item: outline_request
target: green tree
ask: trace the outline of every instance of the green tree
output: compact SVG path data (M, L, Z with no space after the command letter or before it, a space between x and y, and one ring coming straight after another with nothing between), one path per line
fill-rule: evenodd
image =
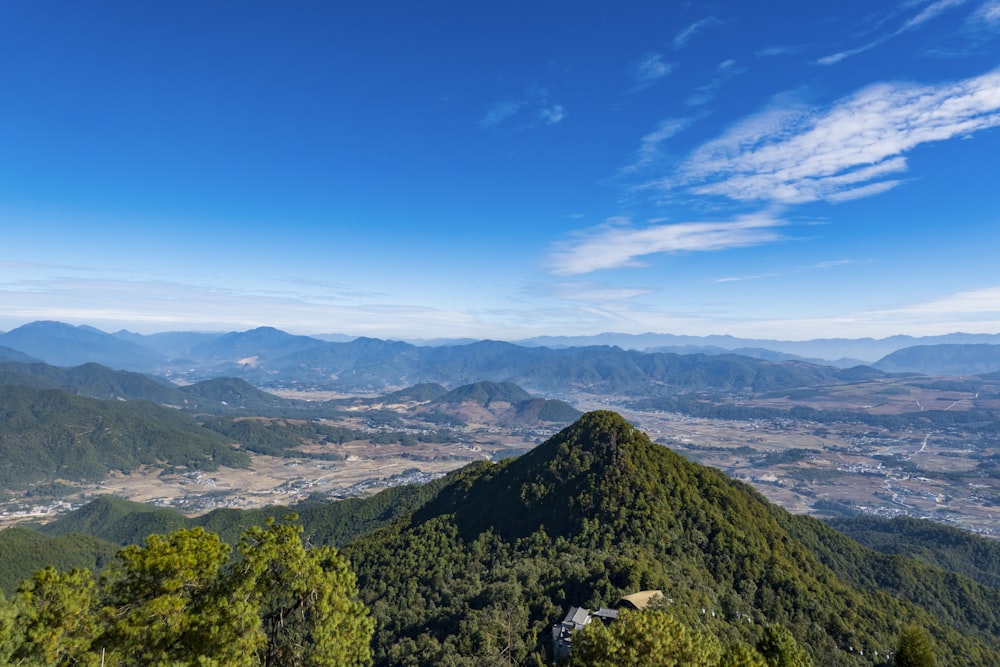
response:
M97 658L90 650L99 627L92 611L95 605L95 582L87 569L76 569L62 574L49 567L35 573L31 578L22 583L16 601L18 616L16 621L24 635L19 646L14 649L12 663L56 665L97 665Z
M698 633L680 622L671 614L662 610L647 610L640 612L623 612L616 621L607 626L600 622L592 622L575 634L570 658L573 667L718 667L722 657L721 645L713 635Z
M168 535L150 535L143 544L122 548L98 586L87 569L61 573L50 567L36 573L20 587L16 598L11 603L0 599L0 664L57 665L122 667L131 665L220 667L260 665L353 667L370 665L374 623L359 599L354 576L346 561L332 548L305 549L300 537L301 528L293 523L271 523L265 528L253 528L244 534L236 560L230 560L231 550L217 535L198 528L180 530Z
M813 661L809 655L796 641L794 637L788 629L779 625L772 625L765 628L762 636L758 642L756 647L758 651L764 658L769 667L812 667Z
M170 664L229 665L250 665L255 648L262 642L256 607L235 596L222 575L231 550L218 536L199 527L175 531L168 536L150 535L143 546L134 545L121 550L106 576L101 607L108 626L100 641L113 652L112 664L119 659L125 664L162 665Z
M256 654L261 664L273 666L332 666L349 667L369 665L372 661L371 640L374 630L374 622L359 599L355 576L345 559L332 547L305 548L300 535L302 528L294 522L296 518L293 514L281 523L270 520L265 528L255 527L245 532L238 548L241 558L233 572L236 590L246 599L256 601L259 606L264 641Z
M14 653L21 644L23 636L18 618L18 610L13 601L7 601L0 592L0 664L12 664Z
M926 630L917 624L909 624L901 630L893 663L897 667L935 667L935 657L932 642Z
M738 643L728 648L722 658L720 667L769 667L769 665L757 650L743 643Z

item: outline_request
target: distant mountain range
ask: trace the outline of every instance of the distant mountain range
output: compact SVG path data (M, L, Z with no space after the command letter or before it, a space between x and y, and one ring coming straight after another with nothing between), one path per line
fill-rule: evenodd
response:
M630 334L606 333L590 336L557 336L537 337L517 342L522 345L554 347L575 347L595 345L610 345L644 351L678 351L686 349L691 352L734 352L756 357L755 352L780 353L804 360L812 360L841 366L873 363L895 351L917 345L972 344L1000 344L1000 334L977 334L955 333L945 335L921 337L900 335L879 339L868 338L850 339L841 338L792 341L765 339L746 339L723 335L692 336L652 333L634 335Z
M229 333L172 332L150 335L122 331L112 334L88 327L55 322L34 322L0 335L0 360L28 361L34 359L58 366L78 366L92 361L111 368L150 373L189 383L222 376L243 378L254 385L375 392L433 382L451 387L483 381L514 382L531 391L559 396L570 391L629 394L669 391L775 389L838 379L838 370L866 364L885 372L966 375L1000 371L1000 335L964 334L918 338L899 336L882 339L828 339L808 341L749 340L725 336L694 337L658 334L536 338L515 343L488 341L418 345L368 338L337 342L332 334L316 337L294 335L269 327Z

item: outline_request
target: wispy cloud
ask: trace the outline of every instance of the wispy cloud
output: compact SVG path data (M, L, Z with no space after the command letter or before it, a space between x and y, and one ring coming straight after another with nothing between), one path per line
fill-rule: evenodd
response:
M818 263L808 266L797 267L781 271L772 271L765 273L751 275L737 276L726 276L715 279L714 283L722 283L741 282L786 276L786 275L800 273L808 271L825 270L855 263L851 260L845 259L839 260L830 260Z
M902 34L916 29L950 9L964 4L969 0L934 0L915 15L906 20L900 27L889 33L880 36L862 45L817 59L816 63L820 65L833 65L847 58L870 50Z
M997 26L1000 22L1000 0L987 0L973 14L972 19L976 22L989 27Z
M656 224L640 228L636 227L626 218L615 218L600 226L583 232L575 240L557 245L551 261L551 271L558 275L577 275L605 269L639 266L639 258L655 254L685 252L705 252L752 246L777 241L783 238L774 230L786 222L768 214L742 216L732 221Z
M802 50L801 47L781 46L774 46L761 49L753 53L757 57L774 57L794 54Z
M481 128L486 129L493 127L500 124L517 113L521 109L524 104L522 101L514 101L508 100L495 103L489 107L487 111L478 123Z
M326 284L292 279L288 281L318 288L306 290L280 290L233 287L159 280L124 280L113 278L84 278L75 275L0 283L0 300L4 305L0 318L0 327L14 327L29 321L47 319L87 324L111 331L124 327L145 332L173 330L240 330L266 325L303 333L338 333L384 337L439 335L443 332L460 330L467 335L485 337L496 334L497 323L481 320L479 314L431 307L392 303L387 296L369 292L345 291L335 283Z
M949 9L965 4L968 0L936 0L927 6L915 16L906 21L898 32L903 32L914 29L918 27Z
M722 21L715 17L706 17L686 27L678 32L673 39L673 47L676 49L681 49L686 47L694 37L705 30L712 27L722 25Z
M571 281L559 283L553 286L561 299L591 303L602 303L626 301L650 294L652 290L645 288L607 287L588 282Z
M495 102L489 106L478 122L480 129L490 129L501 125L514 118L520 118L519 127L525 128L535 127L539 125L552 125L560 123L567 115L565 108L560 104L553 103L549 100L548 91L543 88L528 88L522 97Z
M1000 68L981 76L936 86L923 86L906 83L888 83L871 86L824 109L809 108L780 101L771 108L736 125L719 138L698 148L683 162L675 179L664 181L664 187L688 186L696 194L723 196L734 200L800 203L819 200L838 201L879 194L900 182L887 177L906 171L907 163L903 154L924 143L962 137L1000 124Z
M642 137L634 162L622 170L627 173L638 171L655 163L659 157L661 145L676 135L684 131L694 123L698 117L694 116L685 118L667 118L661 121L653 131Z
M707 104L714 99L719 90L726 81L733 77L745 72L746 69L737 65L735 61L730 59L722 62L717 66L715 76L708 82L698 87L685 101L688 106L701 106Z
M960 292L925 302L912 304L884 311L873 311L874 314L883 314L891 317L900 316L925 317L933 318L940 317L953 317L958 315L965 319L971 316L984 316L1000 318L1000 286Z
M650 53L645 56L634 64L632 73L633 79L633 85L629 92L635 93L646 89L671 72L674 67L673 63L664 62L660 53Z

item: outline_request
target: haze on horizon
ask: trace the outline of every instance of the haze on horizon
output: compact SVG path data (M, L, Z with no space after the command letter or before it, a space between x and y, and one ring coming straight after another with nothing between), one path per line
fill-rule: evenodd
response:
M338 333L389 338L492 338L654 332L792 340L1000 332L1000 198L1000 0L714 4L515 2L490 7L460 2L273 3L72 3L43 1L0 6L0 232L0 331L38 320L56 320L113 331L242 330L264 325L302 334Z

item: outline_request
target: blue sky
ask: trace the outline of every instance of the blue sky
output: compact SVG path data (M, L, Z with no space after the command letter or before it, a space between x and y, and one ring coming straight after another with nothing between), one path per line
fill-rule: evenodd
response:
M268 324L296 333L338 333L393 338L466 337L504 339L606 332L704 334L786 339L1000 331L1000 0L900 0L896 2L482 2L62 2L11 0L0 5L0 330L43 318L146 333L169 330L241 330Z

